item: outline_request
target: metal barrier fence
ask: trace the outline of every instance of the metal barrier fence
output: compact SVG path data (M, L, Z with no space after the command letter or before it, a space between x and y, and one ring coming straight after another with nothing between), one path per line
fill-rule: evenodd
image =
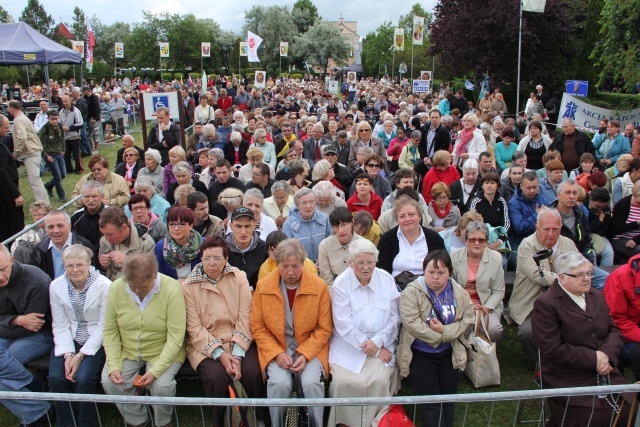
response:
M29 225L19 232L0 243L3 245L7 245L15 240L19 237L31 230L35 228L45 221L45 218L41 218L41 219ZM79 195L74 198L70 200L55 210L63 210L70 206L83 196Z
M640 384L626 384L626 385L535 390L500 392L483 392L451 395L376 397L350 398L298 399L238 399L187 397L170 397L66 394L46 393L0 392L0 399L15 400L45 400L49 402L65 402L70 405L81 402L93 403L104 412L98 416L99 425L119 425L124 422L114 408L104 404L170 405L174 407L174 425L181 426L210 425L210 414L205 414L205 408L216 406L235 406L259 408L300 406L329 408L335 406L361 407L372 406L403 405L417 426L423 423L418 414L418 405L451 403L456 404L455 426L479 425L496 426L513 426L529 423L545 425L544 399L559 396L590 396L640 392ZM521 410L529 400L537 410ZM525 422L520 419L523 413L534 418ZM328 426L335 425L335 421L325 417ZM514 409L505 412L502 405ZM613 426L614 419L608 425ZM640 424L637 419L635 426Z

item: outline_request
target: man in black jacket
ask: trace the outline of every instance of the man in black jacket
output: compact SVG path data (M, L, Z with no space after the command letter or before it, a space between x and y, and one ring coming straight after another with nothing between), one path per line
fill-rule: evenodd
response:
M101 121L101 116L100 101L97 95L93 94L89 86L84 86L83 91L84 99L87 105L87 135L93 150L99 150L100 138L99 128Z
M64 269L62 261L62 254L67 247L74 244L81 244L90 249L94 253L93 266L97 265L97 252L95 247L85 238L71 232L71 221L67 213L63 211L54 210L45 217L45 231L47 235L41 242L36 245L33 259L28 264L38 267L53 279L63 275Z
M52 319L49 298L49 290L50 278L38 268L16 262L5 247L1 245L0 250L0 391L22 392L41 391L41 385L24 366L28 362L49 354L53 346ZM43 401L27 400L16 401L3 399L2 403L21 421L21 425L38 426L48 425L47 418L49 404Z
M147 137L145 144L145 151L149 148L153 148L159 151L162 159L161 166L166 166L169 162L168 152L172 148L180 143L180 131L178 126L171 123L169 109L165 107L161 107L156 110L156 115L158 122L158 124L152 127Z
M451 136L448 130L441 125L441 114L439 110L433 109L429 114L430 123L424 125L421 130L422 134L419 149L420 156L423 160L423 162L415 166L414 170L419 174L424 175L432 165L431 160L436 151L442 150L449 151L451 144Z
M103 195L103 188L95 181L87 181L82 185L81 192L82 196L81 200L84 207L74 213L71 217L71 228L73 232L89 241L94 247L98 248L102 234L99 228L99 223L100 215L106 207L102 201Z
M450 110L457 109L460 111L460 117L462 117L469 112L469 108L467 99L464 96L463 90L458 90L454 99L450 103Z
M218 197L226 188L236 188L243 192L245 191L245 184L239 179L234 177L231 171L231 165L227 160L221 159L216 162L215 172L216 180L211 183L208 192L210 214L214 214L213 209L214 204L218 201Z
M590 153L595 157L596 155L595 148L591 140L583 133L577 129L574 121L568 117L562 120L562 133L557 136L554 141L547 150L558 150L561 154L561 160L568 174L569 173L580 166L579 161L580 157L586 152Z

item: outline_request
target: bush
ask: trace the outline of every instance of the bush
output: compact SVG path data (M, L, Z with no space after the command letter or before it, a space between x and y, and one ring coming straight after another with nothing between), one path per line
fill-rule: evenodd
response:
M157 71L152 69L153 70L148 70L146 71L146 75L151 79L149 80L155 81L157 73Z
M135 74L137 77L142 78L143 78L145 74L143 70L137 70Z
M290 75L290 78L295 80L296 79L301 79L303 78L303 74L298 73L294 73Z
M624 94L605 92L598 92L583 99L590 104L603 108L619 111L631 110L640 108L640 96L636 95Z
M192 73L187 74L192 77L191 78L195 80L196 79L202 78L201 77L201 73L196 72L192 72Z
M129 78L131 80L133 79L133 75L134 76L132 71L126 71L124 74L124 76Z
M174 79L182 81L182 80L184 76L184 74L179 72L175 73L174 72L173 77Z
M161 75L162 80L167 81L171 81L173 77L173 74L168 72L163 72Z

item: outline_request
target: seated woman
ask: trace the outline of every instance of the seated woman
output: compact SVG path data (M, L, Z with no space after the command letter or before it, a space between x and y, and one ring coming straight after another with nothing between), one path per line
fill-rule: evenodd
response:
M348 268L348 250L351 244L356 241L363 238L355 233L354 216L345 208L337 208L329 215L329 219L334 232L334 234L328 237L321 242L319 246L319 255L318 264L320 272L320 276L327 284L331 290L334 280Z
M502 258L500 254L488 248L489 229L482 221L472 221L467 224L465 232L466 247L451 251L451 258L453 267L452 278L458 283L465 288L469 295L476 311L480 310L487 320L489 336L494 343L502 339L503 329L501 323L501 318L503 310L503 300L505 293L504 273L502 269Z
M364 159L364 171L372 177L373 181L373 186L375 193L381 197L384 200L392 191L390 182L385 178L381 172L384 170L385 164L384 160L376 154L371 154ZM349 191L352 195L355 191L356 182L354 180ZM357 176L360 174L357 169L352 176Z
M614 251L621 260L626 260L640 253L640 180L633 185L631 194L621 199L614 205L613 209L609 234Z
M139 387L132 384L143 367L147 372L137 381L154 396L175 396L176 388L175 376L181 367L186 357L184 346L186 322L185 300L178 282L158 272L158 264L152 254L137 254L127 258L123 268L123 276L111 285L107 299L104 327L104 347L106 355L106 363L102 372L102 385L107 395L139 395ZM147 409L142 404L117 404L118 408L126 423L134 426L145 425L150 418ZM172 425L173 406L168 405L152 405L154 412L154 421L157 426Z
M589 386L625 384L626 380L618 369L618 358L624 344L624 339L610 316L608 307L603 294L590 287L594 273L592 264L578 251L562 252L554 257L559 278L535 301L532 316L533 339L540 352L541 383L546 388L585 387ZM548 425L578 426L595 425L600 426L609 425L615 416L613 405L621 405L621 399L617 395L589 396L552 397L547 400L552 413ZM628 410L628 405L624 405L622 411Z
M170 185L166 194L166 199L169 204L172 205L176 204L177 200L175 198L174 192L178 186L187 184L193 186L195 190L208 195L208 188L198 179L193 179L193 168L187 161L182 161L173 166L173 173L177 181Z
M289 398L293 383L293 374L299 374L303 391L306 398L323 398L325 394L323 380L329 376L328 354L329 350L329 342L333 329L329 291L323 280L311 273L303 267L307 257L305 249L298 239L288 239L278 244L275 254L278 269L273 273L260 280L253 296L253 304L250 317L251 329L258 351L260 366L267 384L267 398ZM309 416L313 427L323 427L323 407L309 407ZM285 407L269 407L273 427L280 427Z
M161 156L158 150L149 148L145 153L144 158L145 167L141 168L138 172L138 179L145 177L150 179L155 187L155 191L160 197L164 198L163 183L164 169L161 165Z
M346 202L342 199L336 196L333 184L327 181L321 181L314 186L312 190L316 197L317 206L317 210L328 215L334 210L339 207L347 207Z
M433 166L424 177L422 187L422 194L427 204L428 204L433 200L431 193L432 187L437 183L444 183L447 187L447 191L449 186L461 178L457 168L451 165L450 161L451 157L449 152L443 150L439 150L434 155L432 160ZM450 196L450 191L448 195Z
M251 289L244 272L228 264L229 248L225 241L218 237L213 237L205 241L200 248L202 263L197 265L182 286L186 306L188 339L186 351L190 364L203 381L205 397L229 398L228 386L230 377L240 381L251 398L261 398L265 394L256 347L250 330L249 319L252 301ZM226 407L213 405L211 425L222 426Z
M405 129L399 127L396 132L397 136L391 140L388 148L387 153L390 158L390 170L395 172L399 167L399 158L403 151L404 147L408 144L410 140L406 136Z
M490 245L489 248L496 250L502 245L502 243L507 241L507 233L510 227L507 204L503 197L499 194L498 190L500 186L500 177L497 173L491 172L485 175L482 180L482 189L471 203L471 210L475 211L483 216L483 221L493 227L504 227L504 233L500 235L498 240Z
M291 195L295 194L300 188L308 187L312 182L306 179L309 175L309 167L308 162L304 159L296 159L290 161L286 166L289 172L292 177L289 181Z
M123 177L114 173L109 171L109 163L107 159L98 153L90 158L88 166L91 173L83 176L76 184L72 193L71 198L75 198L82 193L82 187L85 182L90 181L98 181L103 187L103 200L106 205L116 205L120 207L124 207L129 199L130 195L129 186ZM75 202L75 206L82 207L82 197Z
M368 211L372 216L374 220L378 220L381 213L381 209L383 201L382 198L375 193L373 187L373 179L367 174L364 173L357 176L355 180L355 191L351 197L347 201L347 207L352 214L362 210Z
M445 248L442 238L434 231L420 225L423 212L417 201L405 196L401 196L396 199L395 207L398 226L384 233L381 237L378 247L386 249L379 256L377 267L389 273L395 278L403 272L408 272L415 275L423 273L422 262L427 254L432 251Z
M452 203L450 199L451 193L449 186L442 182L438 182L432 185L430 193L431 199L428 205L427 213L431 219L430 224L425 224L438 233L450 227L455 227L458 223L461 216L459 208Z
M231 215L236 209L242 206L244 194L241 190L234 188L228 188L223 190L218 197L218 201L214 203L210 210L211 214L221 219L225 230L229 223Z
M145 167L144 161L139 158L140 155L138 151L135 147L129 147L123 151L123 162L117 165L115 169L115 173L123 177L129 186L130 194L134 194L134 187L138 174L139 170Z
M187 278L195 266L201 262L200 255L200 247L204 239L197 231L193 230L194 217L192 211L185 207L178 206L170 208L167 217L167 227L169 231L168 235L157 243L155 247L155 254L159 268L159 272L174 279L183 280Z
M310 189L305 188L298 190L294 196L294 202L295 206L290 212L290 214L283 226L282 231L290 238L294 238L299 239L304 246L307 254L312 261L316 262L318 259L318 249L321 241L333 234L328 215L321 212L316 208L315 193Z
M348 254L349 267L337 277L333 284L332 307L334 330L330 343L329 362L333 378L329 390L329 397L389 397L396 393L398 385L395 364L395 350L400 324L398 304L400 297L393 278L390 274L375 267L379 251L372 243L364 239L355 240L349 247ZM387 406L381 405L363 407L333 406L329 418L329 424L350 426L370 425Z
M331 166L330 162L324 159L319 161L315 164L313 169L312 176L313 181L309 188L312 188L320 182L325 181L332 183L336 196L344 200L348 199L348 194L343 187L338 181L335 176L334 170Z
M466 227L470 221L476 221L483 222L482 216L476 212L471 211L463 214L456 227L450 227L438 233L443 238L446 250L450 253L454 250L464 248L466 247Z
M49 288L54 340L55 346L50 358L49 375L50 391L56 393L71 393L92 394L98 393L98 386L105 361L105 353L102 346L104 318L107 296L111 282L91 265L92 251L80 244L74 244L63 251L62 260L65 273L52 282ZM59 401L55 403L57 424L63 426L89 426L94 425L97 419L97 409L94 403L80 403L76 406L72 406L67 402Z
M288 216L290 210L294 203L292 195L290 194L291 188L287 181L282 180L280 181L276 181L271 188L272 196L264 200L263 207L263 212L268 216L275 221L275 223L279 230L281 229L283 224Z
M136 182L134 186L135 194L144 195L150 200L150 211L159 217L164 222L166 219L166 215L168 210L171 206L165 199L155 193L155 186L149 177L141 177L136 180ZM127 203L124 209L124 211L127 217L131 217L132 213Z
M163 194L168 195L169 187L177 181L173 172L173 167L180 162L186 162L186 153L182 147L178 145L170 149L168 153L169 159L169 163L164 167L163 174Z
M465 342L465 336L475 320L473 305L468 294L455 280L450 278L453 270L450 257L444 249L429 252L423 263L424 275L409 284L401 296L399 305L402 327L397 348L397 359L401 378L409 378L417 395L455 394L467 361ZM424 425L450 427L454 426L454 403L449 403L421 405Z
M402 169L404 168L413 170L421 161L420 157L419 148L421 138L421 134L419 130L415 130L411 131L411 138L405 144L402 148L401 154L398 159L398 167Z
M153 240L156 243L166 237L168 230L166 225L159 216L152 212L150 200L144 194L136 194L132 196L127 205L130 213L132 212L130 219L132 227L137 225L136 229L142 226Z
M267 237L265 243L267 250L268 257L261 266L258 275L258 280L262 279L278 268L275 258L275 251L279 243L289 238L281 231L272 231ZM307 258L304 263L304 268L313 274L318 275L318 269L315 264L311 260Z

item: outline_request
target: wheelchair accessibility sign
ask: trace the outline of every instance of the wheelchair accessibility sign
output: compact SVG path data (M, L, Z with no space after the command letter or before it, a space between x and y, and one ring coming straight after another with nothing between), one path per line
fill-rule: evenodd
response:
M146 120L154 120L156 116L156 112L158 108L165 107L169 109L171 116L177 118L179 115L179 106L178 97L176 92L169 92L165 93L147 93L143 94L144 104L144 115Z

